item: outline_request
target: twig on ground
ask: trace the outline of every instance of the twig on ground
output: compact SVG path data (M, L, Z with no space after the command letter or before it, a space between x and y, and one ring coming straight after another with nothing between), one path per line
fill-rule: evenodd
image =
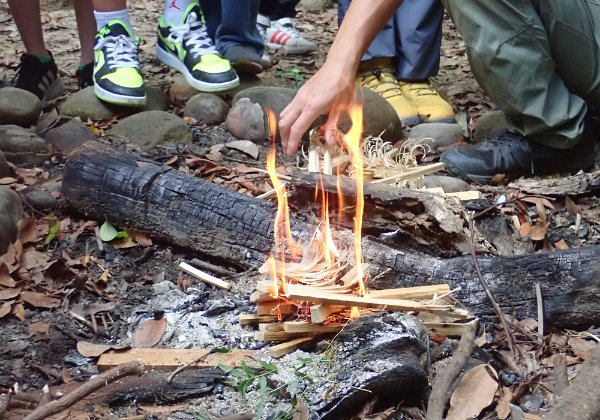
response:
M204 282L215 286L221 289L231 289L231 284L225 281L215 277L196 268L184 262L182 262L178 265L179 269L192 276Z
M175 369L167 378L167 383L171 383L175 376L192 365L203 361L210 355L216 352L216 348L212 348L205 354L196 358L185 364Z
M100 331L93 323L89 321L84 317L72 311L69 311L69 314L72 318L81 323L87 327L96 334L104 338L110 339L111 338L109 333L105 331Z
M474 225L474 219L472 215L469 219L469 225L471 237L471 255L478 279L488 298L491 302L496 314L499 318L503 326L511 354L515 359L517 356L513 335L502 311L495 299L484 278L477 258L474 235L475 230Z
M138 361L134 361L118 366L103 373L91 379L74 390L58 399L50 402L37 408L27 416L23 420L41 420L63 411L92 393L105 386L121 378L135 374L139 376L144 372L144 364Z
M539 343L542 344L544 337L544 317L543 302L540 283L536 283L535 290L536 290L537 308L538 328L539 339Z
M466 364L474 347L478 324L478 320L476 319L466 324L456 351L453 355L448 365L439 372L437 374L433 382L432 391L428 403L426 420L442 420L445 409L450 396L450 389L453 382L458 376Z
M236 273L227 270L227 269L196 258L193 258L191 262L195 266L212 272L219 275L224 276L230 276Z

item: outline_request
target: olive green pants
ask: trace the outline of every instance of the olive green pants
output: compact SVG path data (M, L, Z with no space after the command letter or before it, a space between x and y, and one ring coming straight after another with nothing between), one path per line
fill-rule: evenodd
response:
M600 0L444 0L447 10L464 39L473 74L488 95L506 115L512 129L533 140L557 148L570 148L579 140L584 128L584 122L589 106L600 108Z

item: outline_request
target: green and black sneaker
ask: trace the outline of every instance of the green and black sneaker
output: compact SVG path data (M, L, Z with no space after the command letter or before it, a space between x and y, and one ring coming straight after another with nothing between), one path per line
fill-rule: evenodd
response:
M96 37L94 68L93 76L95 93L98 98L106 102L126 106L144 106L146 102L144 83L137 55L139 42L121 20L113 20L101 28Z
M198 3L192 3L184 13L181 24L176 26L166 24L162 15L158 27L157 58L167 65L181 72L189 84L200 91L209 92L216 92L229 90L239 85L239 78L231 66L230 62L220 56L208 35L202 13Z

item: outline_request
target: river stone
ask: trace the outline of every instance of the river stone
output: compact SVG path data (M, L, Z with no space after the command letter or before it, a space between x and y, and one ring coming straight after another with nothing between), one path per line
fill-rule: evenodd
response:
M499 110L495 110L487 113L481 116L478 121L475 129L473 135L473 143L480 143L484 141L486 136L491 133L497 131L508 128L508 123L505 116L503 112Z
M42 212L47 212L55 209L58 204L58 201L56 197L52 195L52 192L46 189L34 188L29 187L21 191L28 203L36 210Z
M22 203L19 195L7 186L0 186L0 255L7 251L8 245L16 240L18 231L18 224L23 215Z
M299 7L305 10L312 12L322 12L333 7L333 0L300 0Z
M422 398L428 390L428 378L425 367L427 362L426 346L427 334L421 321L414 317L400 312L391 312L362 316L350 323L336 336L334 349L335 353L332 357L336 362L333 368L331 381L322 381L310 390L306 398L314 418L325 419L334 419L351 418L369 401L377 397L384 407L393 406L404 401ZM325 401L321 396L329 390L329 396Z
M192 117L200 123L211 124L220 124L226 120L229 109L227 103L222 99L212 94L206 93L200 93L193 96L187 103L184 109L184 115L187 116Z
M144 150L148 150L153 148L160 144L187 144L192 142L192 134L187 124L180 118L173 114L163 111L145 111L128 117L116 124L108 133L114 135L126 138L133 143L139 146Z
M431 188L443 188L444 192L456 192L467 191L471 189L468 183L461 179L448 176L440 175L425 175L424 178L424 187Z
M110 119L117 115L122 114L129 115L146 111L163 111L167 110L169 106L169 102L167 98L161 90L150 86L146 86L147 104L143 107L127 107L110 104L100 100L96 97L93 86L92 86L74 93L64 102L60 108L60 114L73 117L79 117L83 120L101 120Z
M232 103L234 104L242 98L247 98L254 103L259 104L265 114L269 109L273 111L276 116L280 114L294 98L297 91L293 89L281 87L269 87L264 86L260 87L254 87L240 91L233 98Z
M42 103L36 95L24 90L12 87L0 88L0 125L17 125L27 127L35 124L42 110Z
M414 126L408 134L409 139L420 144L428 144L433 151L439 148L445 148L454 144L464 139L464 132L462 126L457 124L445 123L425 123Z
M2 151L8 161L14 164L25 164L40 165L50 158L51 154L44 140L25 128L15 125L4 125L0 127L0 151Z
M52 116L44 119L38 124L35 131L41 137L42 137L51 148L53 150L61 152L66 155L72 152L73 150L87 141L95 140L96 136L87 126L80 121L70 117L60 116Z
M6 177L10 176L12 172L10 167L3 152L0 149L0 178Z
M226 121L226 128L235 138L260 142L264 140L267 136L265 121L265 115L260 105L252 102L247 98L242 98L234 104L228 114Z

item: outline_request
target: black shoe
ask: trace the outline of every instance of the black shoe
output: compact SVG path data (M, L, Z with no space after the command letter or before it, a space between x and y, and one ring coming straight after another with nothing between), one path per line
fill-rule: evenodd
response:
M94 85L93 74L94 65L93 61L89 63L78 67L76 72L76 76L78 87L81 90L87 87Z
M581 139L572 149L556 149L533 142L518 134L504 130L487 135L485 142L470 147L448 150L442 154L441 159L450 175L464 179L486 184L497 174L506 174L511 180L522 176L539 175L558 173L569 173L588 169L594 165L594 142L591 130L586 130Z
M48 52L52 61L46 63L42 62L36 55L22 54L19 67L13 86L30 92L37 96L43 102L54 99L62 94L64 87L61 80L58 75L58 70L55 62L50 52Z
M252 48L247 46L235 44L231 46L225 51L224 56L231 64L238 74L253 75L261 73L263 71L263 67L261 64L261 56Z

